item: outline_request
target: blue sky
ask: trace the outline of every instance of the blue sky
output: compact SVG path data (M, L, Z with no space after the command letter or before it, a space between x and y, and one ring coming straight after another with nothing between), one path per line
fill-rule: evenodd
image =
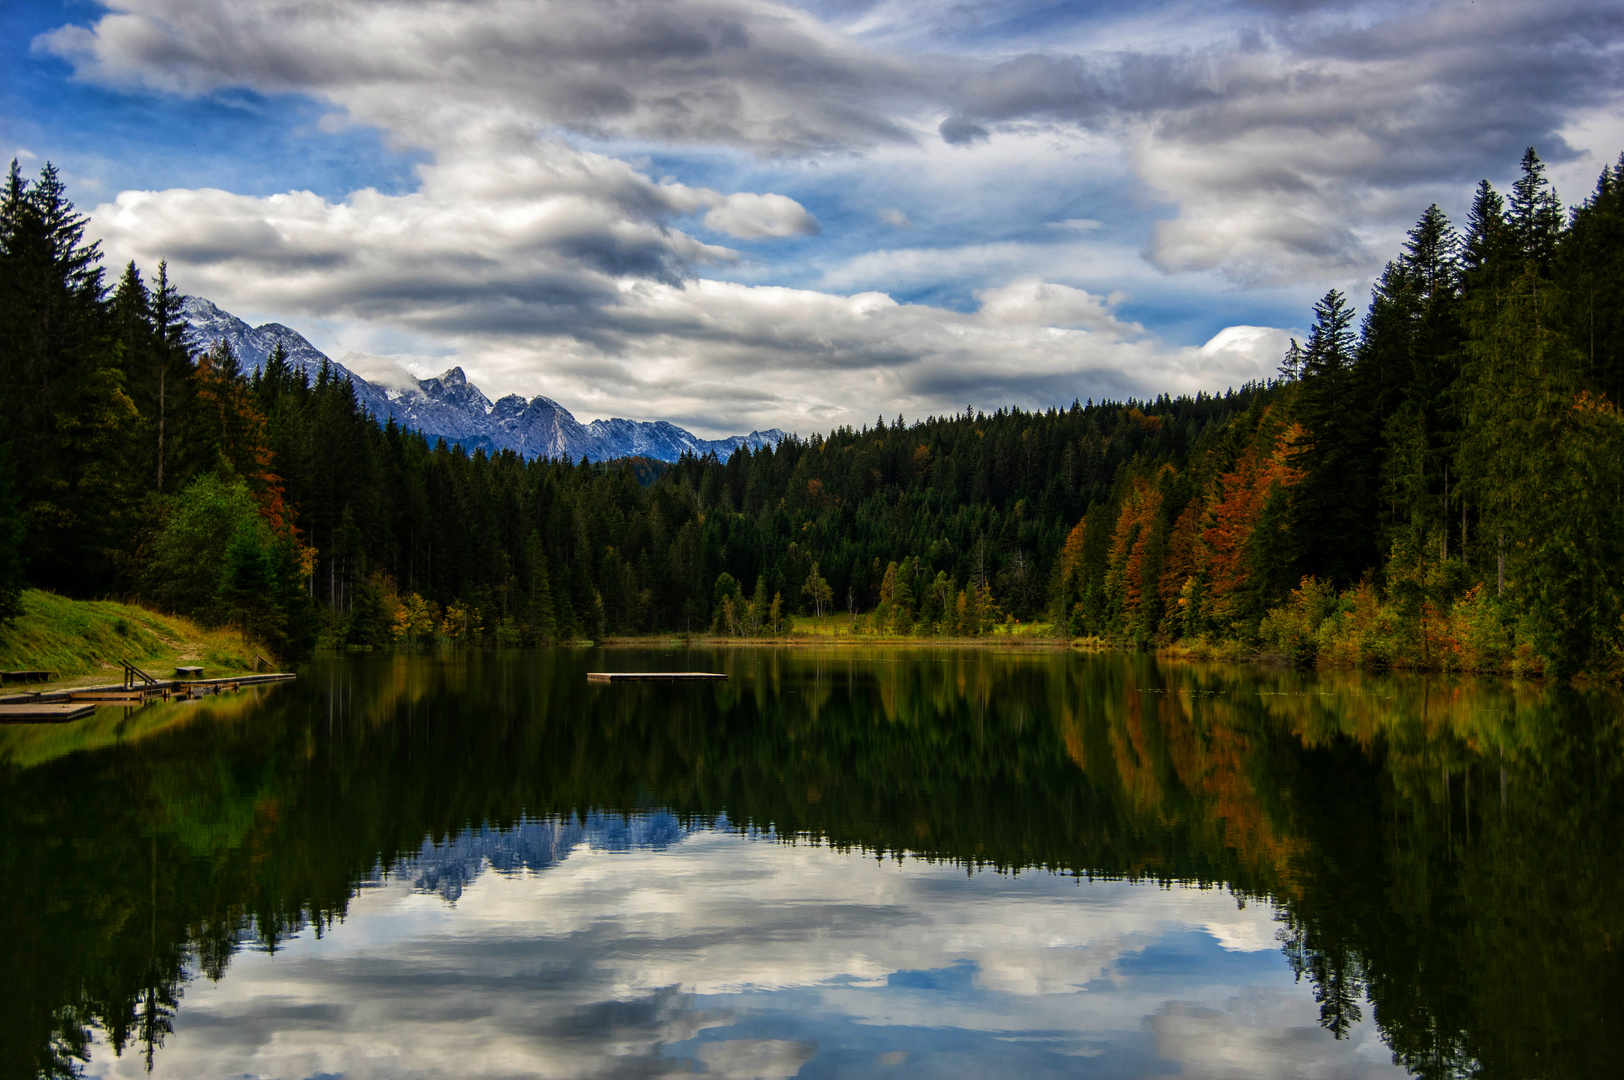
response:
M366 374L433 373L458 362L490 393L546 393L581 415L671 419L707 434L774 426L806 432L870 417L1220 388L1269 374L1315 298L1335 286L1360 302L1407 227L1433 200L1458 217L1477 178L1506 183L1524 146L1537 145L1571 202L1624 147L1620 65L1624 12L1596 0L1416 4L1292 2L1103 4L841 0L797 6L761 0L492 0L455 6L376 0L321 7L280 0L120 0L118 4L25 0L0 8L0 138L28 171L54 160L113 261L167 262L179 286L253 321L284 321Z

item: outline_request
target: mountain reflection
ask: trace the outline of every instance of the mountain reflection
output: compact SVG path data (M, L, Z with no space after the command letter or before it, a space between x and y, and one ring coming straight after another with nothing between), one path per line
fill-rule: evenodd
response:
M77 750L62 729L6 729L0 814L6 964L1 1076L68 1075L99 1028L116 1048L158 1058L190 981L227 979L242 949L274 951L327 932L370 892L401 885L459 903L480 873L553 876L575 851L652 852L739 830L768 839L1010 872L1043 869L1083 878L1215 885L1280 907L1280 949L1316 998L1320 1026L1338 1036L1373 1021L1398 1063L1420 1076L1604 1075L1624 1049L1614 1008L1624 917L1617 843L1624 817L1624 746L1616 697L1493 682L1259 671L1113 655L739 650L694 654L580 653L403 657L324 662L254 706L223 715L177 713L167 728L145 712L139 741ZM582 1007L553 1023L704 1027L711 1023L676 991ZM728 683L587 685L585 670L661 666L726 669ZM701 1044L707 1054L798 1063L811 1052L803 1038ZM1171 1032L1197 1032L1206 1019L1171 1013L1155 1021Z
M357 883L358 887L381 886L391 879L408 878L415 890L438 895L448 901L456 902L468 884L487 869L504 874L535 873L557 865L582 843L602 851L625 852L640 847L660 852L689 833L673 815L665 812L632 816L618 816L590 813L581 821L557 819L525 819L508 829L485 826L463 830L441 841L426 838L416 854L401 857L387 869L380 867Z

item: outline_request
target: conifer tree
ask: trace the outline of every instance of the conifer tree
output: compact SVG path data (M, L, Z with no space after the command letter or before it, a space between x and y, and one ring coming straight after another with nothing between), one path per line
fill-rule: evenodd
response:
M1356 579L1373 558L1374 517L1370 503L1374 485L1368 473L1375 436L1374 419L1355 384L1353 311L1339 291L1332 289L1314 306L1315 320L1303 350L1303 362L1294 405L1296 419L1307 432L1307 445L1300 458L1308 473L1298 494L1297 515L1303 572L1346 583Z
M1588 376L1593 386L1615 403L1624 402L1624 156L1616 165L1602 169L1595 190L1575 212L1556 259L1555 276L1567 299L1566 321L1571 335L1588 360Z
M525 619L533 640L543 643L551 643L557 636L558 632L545 547L539 531L531 530L526 542L525 561L528 578Z
M1564 216L1560 200L1545 175L1545 167L1533 147L1529 147L1521 162L1522 174L1513 186L1507 201L1507 221L1511 241L1520 260L1531 262L1536 272L1543 276L1548 274L1564 224Z
M0 628L19 614L21 592L25 582L26 561L23 550L25 530L11 469L11 444L5 437L4 429L0 426Z

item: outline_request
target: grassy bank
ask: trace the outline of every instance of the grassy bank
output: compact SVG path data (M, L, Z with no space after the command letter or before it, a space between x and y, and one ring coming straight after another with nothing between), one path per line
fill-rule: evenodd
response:
M648 645L681 643L711 646L782 645L797 646L822 645L850 645L869 646L905 644L971 646L1006 646L1010 645L1063 646L1068 642L1056 636L1054 624L1043 622L997 624L985 634L969 637L944 636L933 634L902 633L890 628L875 629L872 614L832 613L821 617L796 616L788 633L735 636L718 634L706 629L689 634L673 633L610 636L601 643L611 645Z
M56 673L56 683L79 684L113 681L121 677L118 661L125 660L159 678L172 674L176 665L202 666L209 677L251 670L256 651L268 657L263 648L245 644L235 631L205 628L188 619L164 615L133 605L109 601L78 601L40 590L26 590L22 595L22 612L16 620L0 629L0 670L48 670Z

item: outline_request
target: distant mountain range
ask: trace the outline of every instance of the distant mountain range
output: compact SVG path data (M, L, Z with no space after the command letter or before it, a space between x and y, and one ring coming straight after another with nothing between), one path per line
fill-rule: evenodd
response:
M403 856L390 866L379 865L370 876L357 883L360 888L378 887L391 880L411 879L414 891L434 893L453 903L487 869L503 875L538 873L563 863L582 843L600 851L625 852L640 849L662 851L683 841L692 832L705 827L728 831L727 818L684 824L667 810L628 815L591 812L583 818L521 818L517 824L504 830L484 824L438 839L426 836L415 854Z
M492 403L456 366L434 378L417 380L415 387L402 390L371 383L324 355L292 328L273 322L254 328L205 299L188 296L183 305L184 315L200 348L225 340L247 373L260 370L279 341L285 348L290 364L313 380L323 364L351 382L359 402L380 423L392 417L399 425L471 450L483 447L488 453L510 448L524 457L600 461L637 455L671 463L685 453L714 454L723 459L742 446L754 449L775 445L787 436L778 428L715 440L702 439L667 421L597 420L582 425L566 408L546 397L506 396Z

